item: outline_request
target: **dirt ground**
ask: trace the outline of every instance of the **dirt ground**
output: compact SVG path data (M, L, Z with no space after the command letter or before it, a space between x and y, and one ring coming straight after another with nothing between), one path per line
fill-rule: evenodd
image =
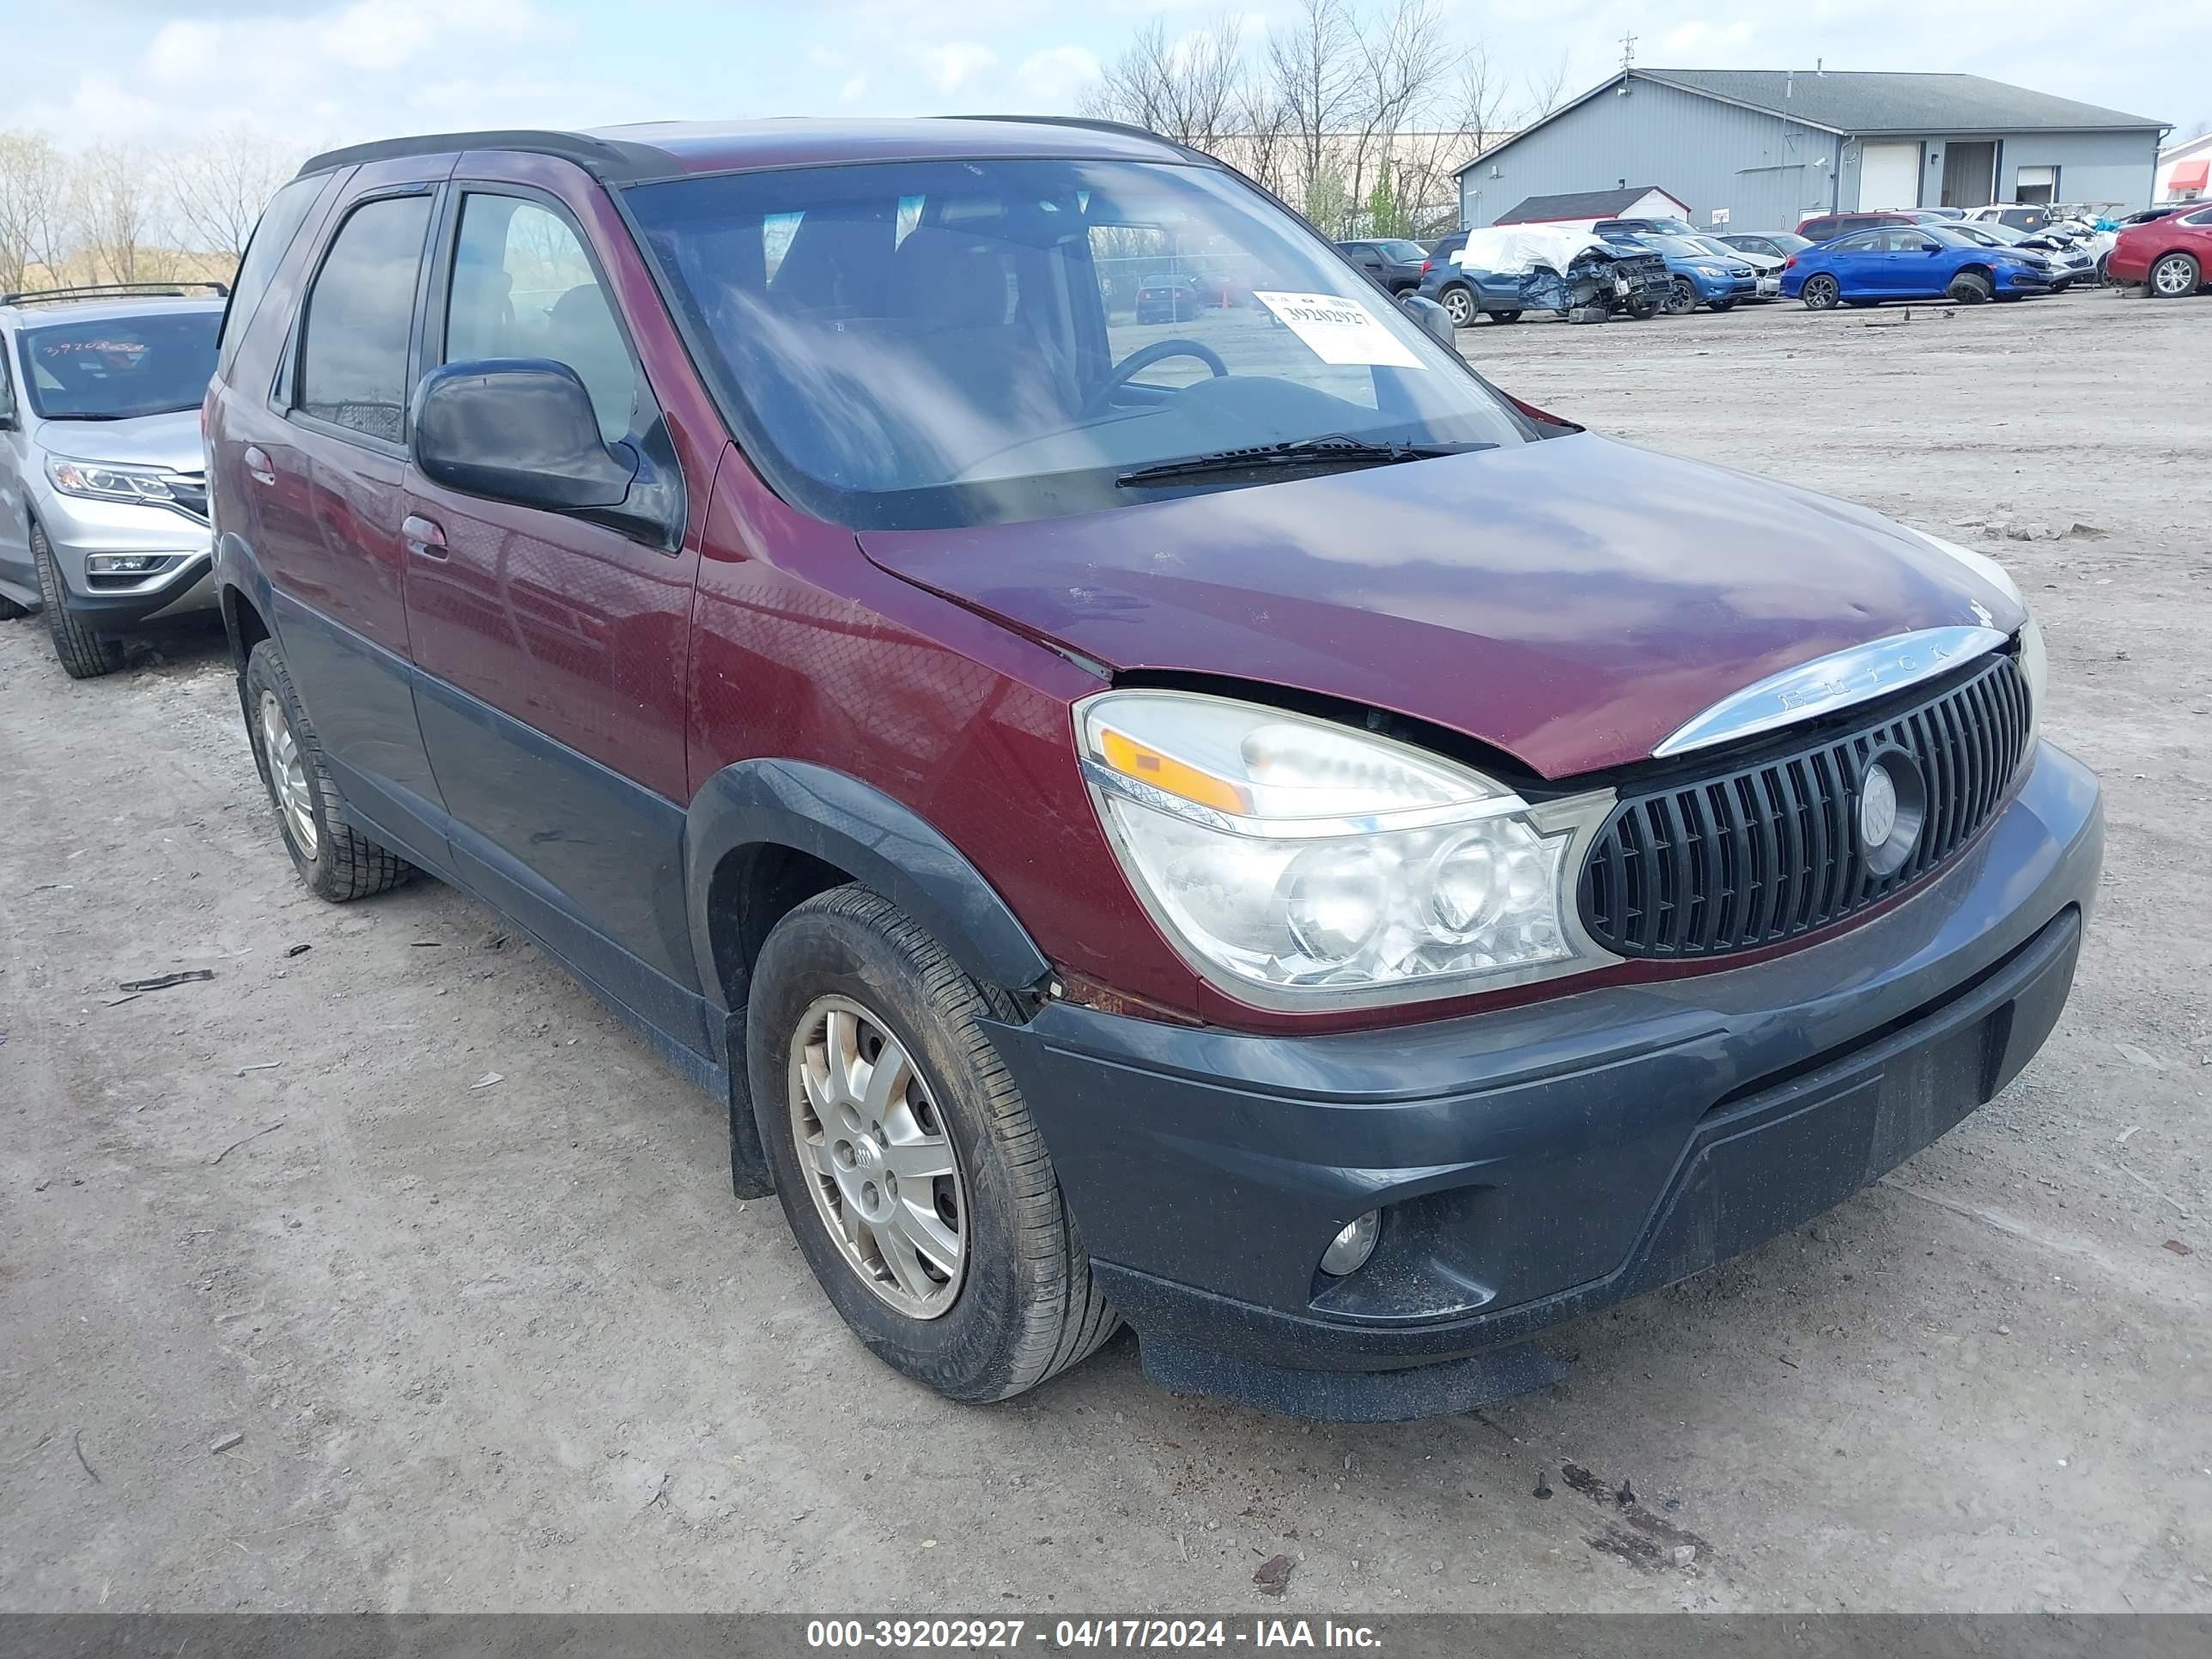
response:
M0 1608L17 1609L890 1609L902 1612L1750 1609L2212 1610L2212 862L2203 824L2212 799L2212 305L2088 294L2012 307L1814 316L1792 307L1589 328L1532 321L1462 334L1468 355L1516 395L1623 437L1849 495L2001 555L2045 618L2055 684L2045 731L2093 761L2108 789L2109 866L2070 1007L2045 1054L2002 1097L1875 1189L1736 1263L1553 1336L1578 1362L1564 1386L1472 1415L1385 1428L1308 1425L1150 1387L1126 1334L1078 1373L1001 1407L957 1408L894 1377L846 1336L789 1242L777 1205L730 1198L721 1120L546 960L477 906L429 882L349 908L322 905L295 883L253 771L218 639L175 629L109 682L67 682L35 621L0 629ZM216 977L119 1002L117 981L194 966ZM1258 1600L1253 1570L1278 1552L1297 1564L1283 1601ZM1632 1482L1640 1529L1612 1494Z

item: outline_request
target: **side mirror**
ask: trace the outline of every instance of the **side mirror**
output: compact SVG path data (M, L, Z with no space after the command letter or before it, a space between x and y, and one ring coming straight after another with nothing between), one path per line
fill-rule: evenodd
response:
M630 445L605 443L587 392L573 368L548 359L497 359L449 363L427 374L416 392L410 419L412 462L428 480L460 492L593 520L666 549L681 540L681 517L669 523L668 490L661 469Z
M1410 317L1428 334L1448 350L1456 351L1455 331L1449 313L1440 303L1417 294L1407 294L1401 297L1400 304Z

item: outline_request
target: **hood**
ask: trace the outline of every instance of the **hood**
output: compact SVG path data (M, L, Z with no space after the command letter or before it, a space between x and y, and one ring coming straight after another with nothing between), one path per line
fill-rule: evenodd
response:
M1876 514L1789 486L1578 434L1507 448L1180 498L1063 519L939 530L862 532L864 551L887 571L1119 671L1174 671L1294 687L1428 720L1507 751L1539 775L1557 778L1646 758L1661 741L1729 694L1806 660L1897 634L1942 625L2019 627L2020 606L1968 568Z
M198 406L188 409L113 421L52 420L42 422L37 434L40 445L50 453L86 461L155 466L187 473L200 473L205 467Z

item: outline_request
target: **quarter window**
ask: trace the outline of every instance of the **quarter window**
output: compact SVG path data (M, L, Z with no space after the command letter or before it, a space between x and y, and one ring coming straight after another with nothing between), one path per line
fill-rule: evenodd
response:
M613 443L631 432L640 398L637 373L611 304L577 234L562 216L532 201L489 193L470 193L465 199L448 305L446 361L511 358L550 359L573 368L588 392L604 439Z
M223 319L219 349L218 372L228 372L246 330L282 260L327 180L327 174L292 180L276 193L261 216L252 235L232 289Z
M430 212L428 196L374 199L354 210L335 237L307 301L301 342L298 409L305 414L390 443L404 441L410 340L417 277Z

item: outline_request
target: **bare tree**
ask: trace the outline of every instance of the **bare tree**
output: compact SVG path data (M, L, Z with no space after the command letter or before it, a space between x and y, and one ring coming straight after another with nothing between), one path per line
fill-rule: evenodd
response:
M1525 127L1552 113L1565 100L1570 60L1565 50L1548 70L1530 72L1526 78L1528 97L1519 125Z
M67 162L54 144L42 134L0 131L0 291L26 288L29 269L36 264L58 282L69 246L70 180Z
M248 127L226 127L170 158L160 170L179 240L189 251L223 256L236 264L264 206L296 167L297 156L293 148Z
M149 191L149 170L142 155L130 146L102 143L84 151L75 170L72 194L79 240L89 256L96 279L118 283L140 281L154 214Z
M1336 228L1315 216L1313 208L1332 206L1344 196L1340 177L1331 186L1329 175L1335 174L1333 136L1354 125L1361 93L1356 29L1343 0L1303 0L1290 27L1269 35L1268 66L1284 114L1294 166L1308 199L1309 215L1326 232L1336 234Z
M1210 152L1236 129L1240 111L1243 52L1241 16L1227 12L1193 33L1170 39L1161 19L1141 28L1126 50L1105 68L1101 81L1082 100L1085 113L1132 123L1184 144Z

